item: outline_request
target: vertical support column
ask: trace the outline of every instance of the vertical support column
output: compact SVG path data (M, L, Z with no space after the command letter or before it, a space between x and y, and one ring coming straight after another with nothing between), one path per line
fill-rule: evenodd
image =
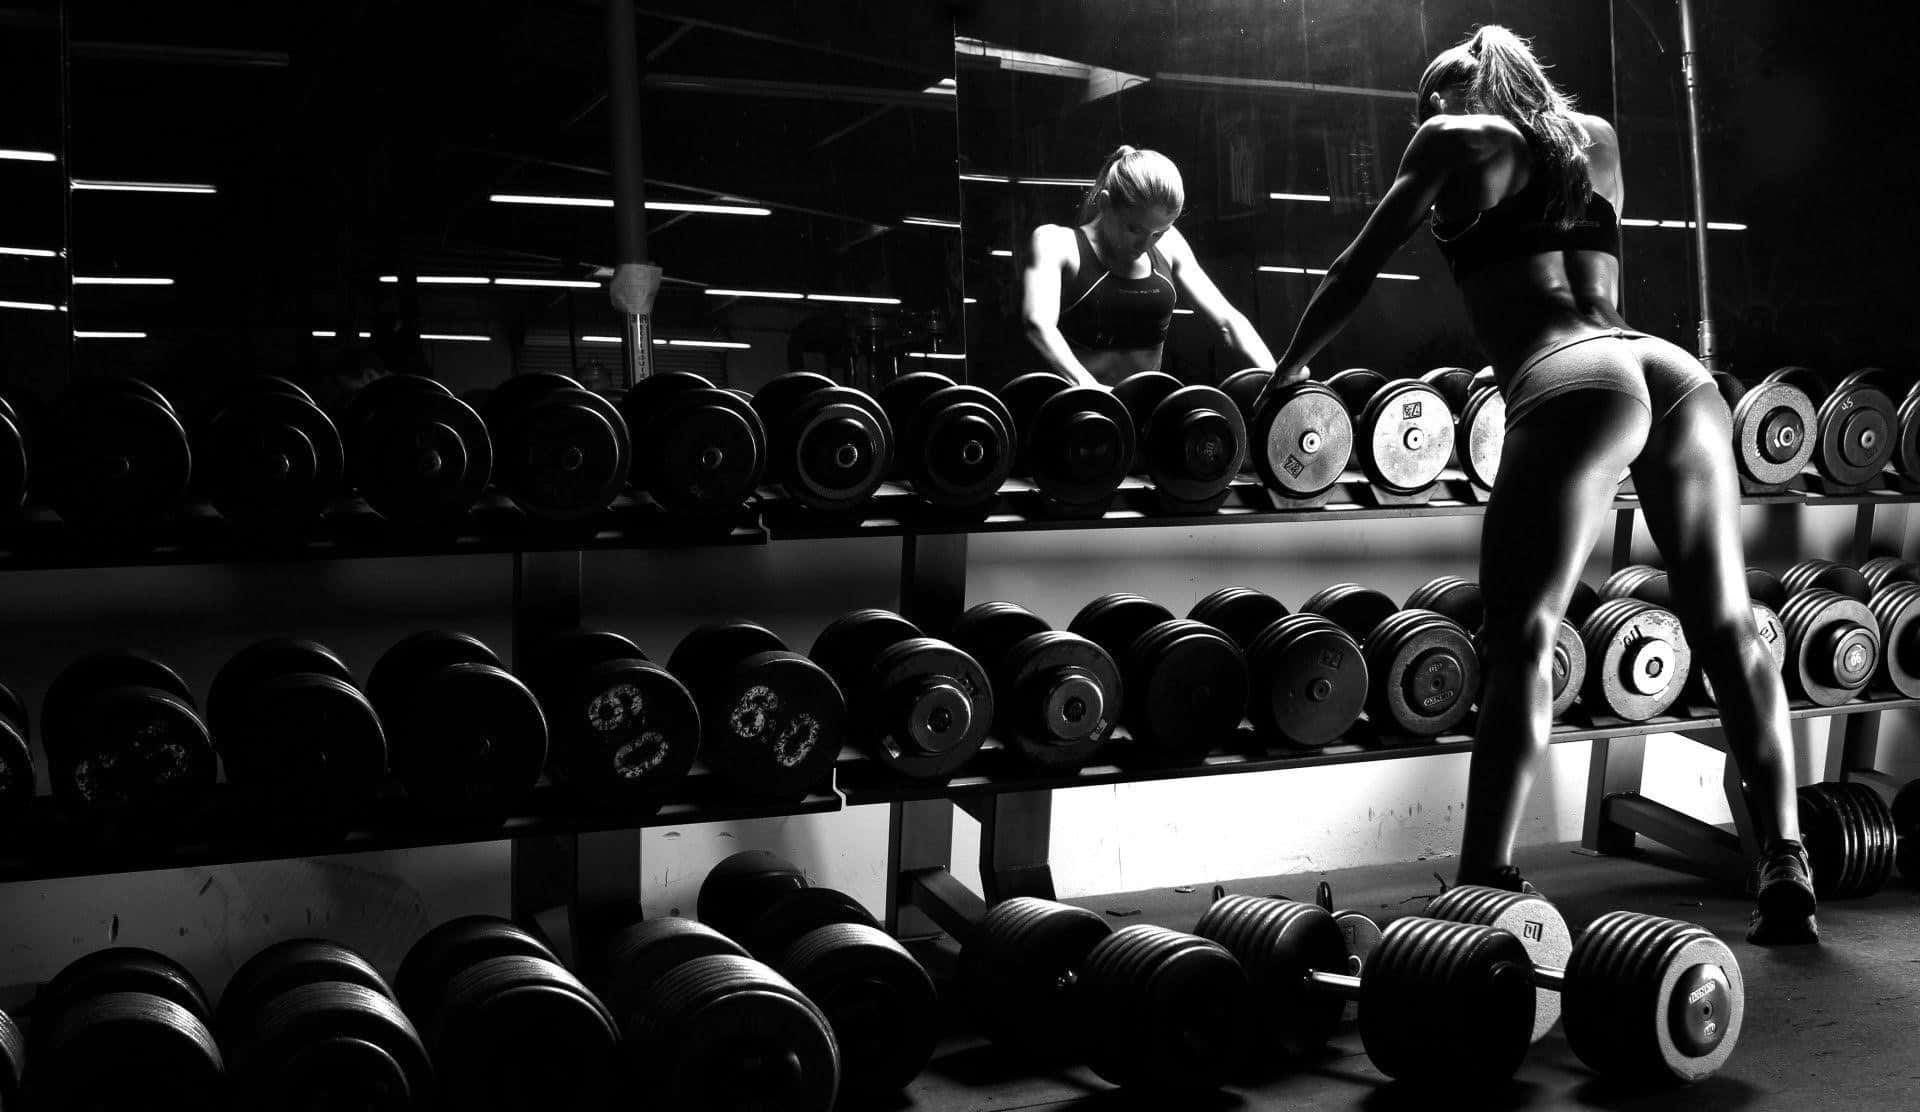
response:
M609 96L608 100L615 210L615 274L609 285L610 296L623 321L623 386L631 386L652 374L650 312L660 277L659 268L648 265L644 181L641 145L640 62L635 25L634 0L606 0Z
M1695 35L1691 0L1678 0L1687 121L1688 156L1690 169L1694 252L1696 257L1697 296L1699 301L1698 356L1708 370L1717 369L1717 344L1712 314L1708 250L1708 223L1699 99L1699 57Z
M1052 791L1045 790L988 796L975 812L981 822L980 869L983 895L989 905L1017 896L1031 896L1046 899L1055 899L1055 889L1049 864Z
M888 930L899 938L925 938L941 933L941 927L915 904L915 876L933 871L946 872L952 864L953 804L945 798L899 802L890 804L887 879L884 921ZM965 607L967 538L965 534L929 536L907 535L902 541L900 612L934 636L946 632Z
M1606 819L1604 803L1608 796L1640 792L1644 767L1645 737L1592 740L1590 744L1589 772L1584 809L1582 847L1593 852L1612 855L1631 853L1635 847L1635 832ZM1636 511L1630 507L1616 511L1610 570L1616 570L1630 563Z

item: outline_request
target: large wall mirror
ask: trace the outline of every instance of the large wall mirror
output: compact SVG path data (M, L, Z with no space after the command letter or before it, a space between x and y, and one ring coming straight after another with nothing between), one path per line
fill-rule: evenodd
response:
M1036 225L1075 226L1087 186L1109 152L1122 144L1161 151L1179 168L1187 202L1175 224L1209 279L1278 356L1324 269L1353 236L1390 182L1413 125L1413 87L1428 59L1484 22L1502 22L1524 35L1586 110L1612 116L1611 14L1606 1L1493 3L1489 0L1210 0L1149 5L1065 0L1051 3L982 5L959 20L956 43L963 211L966 228L967 338L974 376L988 385L1043 366L1022 318L1022 267ZM1441 364L1482 365L1440 255L1418 235L1391 262L1358 316L1316 362L1322 367L1369 366L1390 374L1415 374ZM1183 289L1161 355L1161 367L1190 382L1215 383L1245 366L1243 354L1206 320Z

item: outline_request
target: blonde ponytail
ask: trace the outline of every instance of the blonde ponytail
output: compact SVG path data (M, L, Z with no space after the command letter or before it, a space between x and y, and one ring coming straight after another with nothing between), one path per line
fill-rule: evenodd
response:
M1178 169L1171 160L1157 151L1121 145L1106 158L1084 198L1079 213L1079 224L1088 224L1099 212L1098 197L1103 190L1107 192L1114 207L1134 207L1149 205L1167 208L1176 218L1184 207L1184 184Z

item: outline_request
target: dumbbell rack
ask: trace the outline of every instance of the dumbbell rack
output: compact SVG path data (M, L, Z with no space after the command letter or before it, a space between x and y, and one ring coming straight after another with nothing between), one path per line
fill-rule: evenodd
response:
M484 828L422 826L397 799L344 839L306 842L266 838L212 822L206 837L174 844L62 852L51 799L35 800L0 854L0 882L218 863L498 840L511 841L511 899L514 918L539 924L559 947L568 945L581 908L640 901L640 828L838 811L848 805L885 803L891 808L886 925L903 938L926 937L977 919L983 904L1015 895L1054 895L1049 853L1052 793L1065 788L1383 760L1465 751L1471 739L1461 734L1384 747L1352 739L1314 752L1276 755L1259 751L1245 726L1206 758L1180 766L1130 760L1123 730L1100 764L1051 774L1014 767L990 743L966 774L945 783L903 782L850 749L843 754L832 782L796 801L743 802L698 772L655 814L580 813L558 793L539 788L504 826ZM929 629L944 629L966 606L967 537L974 533L1269 523L1331 522L1480 514L1485 507L1460 495L1465 477L1453 471L1430 501L1412 506L1379 506L1353 475L1320 508L1277 508L1257 490L1240 490L1221 511L1202 515L1158 516L1123 497L1104 518L1074 521L1027 515L1021 485L1010 483L998 511L983 518L931 518L898 489L887 489L856 519L829 518L771 504L697 531L620 509L577 534L542 531L507 516L478 516L468 535L427 543L349 513L320 537L289 550L246 547L214 523L186 521L155 546L104 551L75 544L57 522L29 521L20 542L0 552L0 570L494 553L514 556L513 652L580 625L583 551L771 543L792 538L898 537L902 545L900 611ZM1640 833L1711 860L1738 846L1734 836L1629 794L1637 790L1646 734L1684 732L1713 744L1718 718L1692 713L1637 723L1607 720L1558 725L1551 740L1595 742L1587 810L1589 849L1619 853ZM1875 754L1879 710L1920 708L1920 700L1878 699L1829 708L1796 706L1792 718L1833 717L1828 779L1869 774ZM1854 554L1864 557L1879 505L1901 515L1918 496L1886 490L1836 497L1790 491L1746 498L1750 506L1848 505L1857 507ZM965 889L951 874L953 807L979 820L982 894ZM1627 564L1636 501L1625 495L1617 504L1613 565ZM1730 794L1738 827L1747 830L1737 793Z

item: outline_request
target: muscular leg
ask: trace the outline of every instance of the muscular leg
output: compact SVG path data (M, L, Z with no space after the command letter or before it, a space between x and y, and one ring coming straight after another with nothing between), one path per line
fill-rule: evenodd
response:
M1527 414L1507 432L1498 475L1483 526L1480 580L1486 604L1479 722L1473 751L1459 868L1462 883L1480 882L1510 861L1525 801L1548 743L1551 720L1551 653L1571 592L1614 504L1619 480L1641 449L1651 421L1647 407L1634 397L1614 391L1582 390L1555 396Z

